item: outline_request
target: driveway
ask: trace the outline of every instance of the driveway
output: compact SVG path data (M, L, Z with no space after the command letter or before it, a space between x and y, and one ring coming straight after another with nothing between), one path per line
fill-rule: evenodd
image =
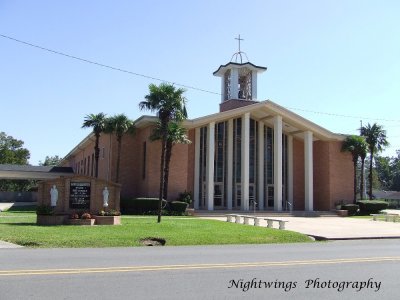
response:
M373 221L372 219L357 218L345 217L347 218L337 217L279 217L277 216L273 219L288 221L286 224L286 230L296 231L308 235L325 239L330 239L334 240L339 239L351 239L374 238L400 238L400 222ZM227 219L223 217L203 217L207 219L215 219L223 221ZM261 226L266 226L267 222L264 220L261 221ZM274 228L278 228L277 222L274 222ZM246 226L253 226L251 225L243 225Z

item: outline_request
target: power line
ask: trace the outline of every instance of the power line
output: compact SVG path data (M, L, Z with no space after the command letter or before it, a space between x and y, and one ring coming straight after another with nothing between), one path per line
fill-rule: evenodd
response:
M136 76L154 80L171 84L194 90L216 95L221 95L221 93L211 91L196 87L178 83L154 77L115 67L101 63L86 59L82 58L62 52L54 50L41 46L24 41L5 35L1 34L0 33L0 37L7 39L32 47L52 53L80 61L106 68ZM388 119L367 117L355 116L323 112L309 110L297 108L285 107L287 109L300 111L337 117L351 118L373 120L379 121L396 122L400 122L400 120Z
M315 111L297 108L287 107L285 107L292 110L296 110L300 111L313 113L318 114L328 115L338 117L350 118L363 119L380 121L395 122L400 122L400 119L396 120L397 119L389 119L377 118L361 116L355 116L339 114L334 113L322 112Z
M47 48L34 44L17 39L6 35L0 34L0 37L2 37L22 44L43 50L51 53L56 54L70 58L88 63L102 67L129 74L141 77L171 84L183 87L189 89L195 90L212 94L221 95L218 93L211 91L191 86L177 83L162 79L146 75L115 67L101 63L82 58Z

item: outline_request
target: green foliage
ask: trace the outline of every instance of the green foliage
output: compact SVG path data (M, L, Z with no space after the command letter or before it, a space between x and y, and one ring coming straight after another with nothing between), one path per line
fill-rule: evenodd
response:
M348 211L348 215L350 216L354 216L357 212L359 208L359 205L355 204L344 204L344 206L343 204L341 208L342 210L346 210Z
M158 211L159 198L136 198L134 199L121 199L121 212L124 214L146 214L150 212L157 211ZM163 200L162 208L163 207L165 207L167 201Z
M169 203L170 210L173 211L184 214L188 205L188 203L179 201L173 201Z
M149 94L145 96L146 100L139 103L139 108L142 110L149 110L157 113L160 122L161 152L160 160L161 164L160 171L160 184L159 201L163 200L163 197L167 198L169 167L168 157L172 156L170 155L167 150L172 148L172 142L169 142L171 146L168 146L168 128L170 123L173 122L179 123L187 118L186 103L186 99L183 94L184 94L185 90L180 88L178 89L172 84L162 83L158 86L153 84L149 84ZM161 223L161 211L159 207L158 212L158 223Z
M185 191L181 193L180 193L178 198L177 201L186 202L189 206L192 202L192 196L191 192Z
M22 140L19 140L12 137L3 132L0 132L0 164L28 165L30 156L29 150L23 147L24 143ZM34 185L33 181L29 180L16 180L0 179L0 191L11 191L15 192L22 191L26 191L30 189Z
M99 211L98 215L101 216L120 216L121 214L120 212L112 209L108 211L100 210L102 211Z
M379 213L381 210L389 208L388 207L389 203L385 202L387 201L375 200L362 200L357 202L358 206L359 205L360 210L360 214L370 214Z
M23 149L24 141L15 139L11 136L7 136L4 132L0 132L0 164L10 164L23 165L27 165L30 157L30 153L28 149L24 148Z
M382 188L386 190L400 191L400 150L396 151L396 156L389 157L377 156L375 158L375 167L374 171L376 171L377 177L380 183ZM375 185L372 187L376 188Z
M52 215L54 214L53 209L52 207L48 205L42 204L43 205L38 205L36 209L36 214L39 215Z
M40 161L39 164L41 166L58 166L62 160L62 158L57 155L53 156L46 156L45 161L43 162Z

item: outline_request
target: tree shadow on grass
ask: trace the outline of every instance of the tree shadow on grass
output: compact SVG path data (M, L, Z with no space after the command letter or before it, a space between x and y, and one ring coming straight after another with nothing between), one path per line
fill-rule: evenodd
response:
M0 225L17 226L40 226L35 223L29 222L14 222L16 223L10 222L6 222L8 223L0 223Z

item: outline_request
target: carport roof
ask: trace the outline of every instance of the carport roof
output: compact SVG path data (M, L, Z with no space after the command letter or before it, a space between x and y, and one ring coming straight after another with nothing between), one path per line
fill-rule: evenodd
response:
M0 164L0 179L49 179L58 178L62 176L72 176L74 173L72 167L44 166L19 165L5 164Z

